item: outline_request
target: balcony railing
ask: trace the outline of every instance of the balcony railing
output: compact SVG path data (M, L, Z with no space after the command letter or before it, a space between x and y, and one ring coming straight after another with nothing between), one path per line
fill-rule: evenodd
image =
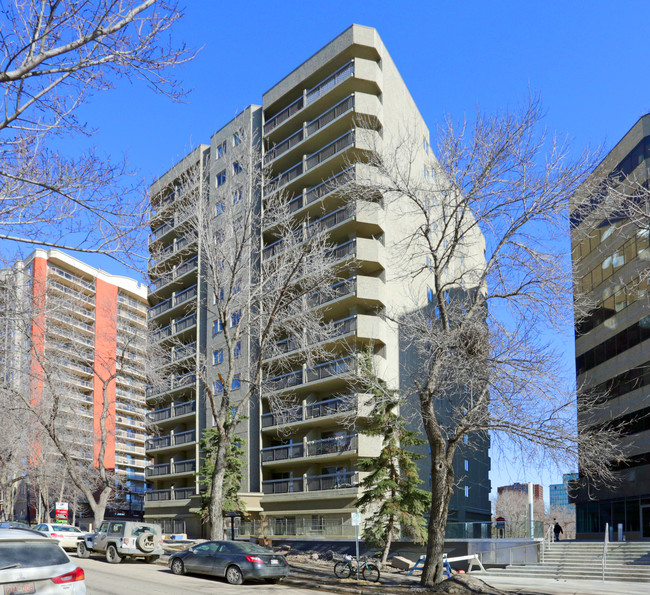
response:
M170 222L163 223L163 224L151 232L149 236L149 244L153 243L160 238L173 229L174 225L173 220Z
M344 150L355 142L355 130L350 130L318 151L308 156L306 160L306 170L310 170L328 159Z
M262 462L279 461L297 458L301 458L305 456L304 445L301 441L301 443L264 448L261 451L261 458Z
M196 401L189 401L191 402L182 403L174 406L161 409L147 413L147 420L151 423L155 423L169 419L189 414L195 412Z
M352 294L356 292L356 276L354 276L332 285L327 291L320 291L310 295L307 299L307 302L310 307L317 307L344 296Z
M191 498L195 493L195 487L187 487L185 488L177 488L173 490L169 489L149 491L145 493L145 499L150 502L155 501L159 501L182 500Z
M306 92L306 105L312 103L343 81L354 75L354 60L351 60L337 71L315 86Z
M148 314L148 318L151 319L180 305L189 301L198 295L197 288L196 284L176 294L164 301L149 308Z
M303 108L304 102L304 98L301 96L280 112L271 118L264 126L264 134L267 134Z
M352 356L347 357L323 363L303 371L302 369L294 371L278 376L267 379L265 386L266 389L272 391L281 390L306 383L324 379L330 377L350 373L354 373L356 369L356 359Z
M345 221L354 219L356 212L355 205L347 205L317 219L310 223L306 228L297 230L293 235L302 234L304 238L308 238L310 234L314 234L321 230L327 230ZM279 240L268 245L263 250L263 258L267 259L281 252L283 248L283 240Z
M324 127L345 113L354 108L354 94L346 98L311 121L307 123L305 127L299 130L277 144L265 153L265 161L268 163L285 153L308 137Z
M328 454L333 454L357 450L358 442L358 435L348 435L307 442L307 456L318 456Z
M155 291L189 273L197 269L198 263L198 257L195 257L177 266L170 272L161 276L161 277L155 280L151 285L152 289Z
M276 480L268 480L262 482L263 494L281 494L299 492L303 492L303 477L295 478Z
M349 356L351 357L342 358L328 362L323 363L306 370L306 382L310 382L324 379L330 377L349 373L353 373L356 369L356 358Z
M191 314L176 321L172 324L166 326L155 330L152 334L152 339L155 343L161 341L196 325L196 314Z
M359 477L357 472L343 472L342 473L328 474L276 480L267 480L262 482L262 490L264 495L283 494L306 491L308 492L350 488L359 486Z
M65 270L59 267L49 264L48 267L48 271L56 274L62 277L79 284L91 290L95 291L95 286L94 282L88 281L82 278L75 274Z
M356 328L356 314L349 317L332 322L331 331L326 337L321 333L317 333L313 332L306 335L305 346L311 346L317 343L325 340L325 338L332 339L353 332ZM270 349L265 350L265 359L277 355L277 350L281 355L300 349L302 344L297 337L291 337L275 343Z
M353 411L357 409L357 400L356 396L350 395L348 396L335 398L308 404L303 408L302 405L280 411L268 413L262 415L262 427L265 428L329 416L344 412Z
M307 156L305 160L298 163L269 181L265 188L265 194L269 194L292 181L304 173L343 151L354 144L356 133L355 129L352 129L316 152Z
M177 446L193 442L195 441L195 430L191 430L185 432L148 439L146 443L146 450L153 450L170 447L171 446Z
M185 374L168 379L155 386L148 386L146 389L146 398L150 398L162 394L183 388L195 384L196 380L196 375L192 373Z
M147 478L160 476L164 475L194 472L196 469L196 462L194 458L190 460L180 461L178 462L153 465L145 468L145 474Z

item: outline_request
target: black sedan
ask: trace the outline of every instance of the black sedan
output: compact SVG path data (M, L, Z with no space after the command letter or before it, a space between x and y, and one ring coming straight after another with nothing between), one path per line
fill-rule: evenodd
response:
M248 579L263 579L269 582L276 582L289 574L289 566L284 556L275 554L270 550L248 542L230 541L210 541L191 547L186 550L174 554L169 558L168 565L174 574L181 575L187 572L208 574L216 576L225 577L228 583L237 585Z

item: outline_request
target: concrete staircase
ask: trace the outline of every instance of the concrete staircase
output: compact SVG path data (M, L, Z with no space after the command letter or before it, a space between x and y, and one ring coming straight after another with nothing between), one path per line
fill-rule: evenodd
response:
M502 569L489 569L488 574L498 576L574 580L578 579L591 580L602 580L602 564L603 542L594 542L565 541L551 544L544 552L544 563L521 565L512 565ZM617 542L608 544L605 575L605 580L640 582L650 582L650 542Z

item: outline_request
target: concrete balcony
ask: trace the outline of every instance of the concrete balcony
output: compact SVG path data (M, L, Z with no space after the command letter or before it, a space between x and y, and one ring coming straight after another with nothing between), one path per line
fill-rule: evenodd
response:
M48 277L57 277L68 282L74 286L79 286L92 292L95 292L95 285L94 281L85 279L76 274L49 263L47 269L48 273Z
M151 291L160 296L165 289L169 289L175 284L192 274L196 273L198 269L198 257L196 256L188 260L173 267L172 270L162 275L150 284Z
M302 94L289 105L283 108L266 121L264 127L264 135L267 140L276 142L288 136L291 129L295 130L298 126L298 117L302 121L309 121L314 119L325 110L327 105L335 104L356 91L376 95L381 92L383 75L379 66L375 61L360 58L354 58L310 88L303 90Z
M184 389L189 387L194 388L196 383L196 375L193 373L186 373L161 382L159 385L153 386L148 386L146 389L146 398L147 400Z
M171 312L180 306L189 303L193 300L195 300L198 294L198 287L196 284L179 292L175 292L171 297L149 308L148 313L148 320L152 320L160 315Z
M193 475L196 470L196 459L189 459L189 460L153 465L145 468L145 475L147 479L154 478L161 478L169 476L178 476Z
M196 403L195 400L183 403L149 412L146 414L147 422L154 424L161 424L167 421L173 420L175 421L179 419L194 415L196 410Z
M280 427L284 428L289 427L294 428L298 427L308 429L319 426L331 424L332 419L339 419L343 417L362 415L365 410L363 404L365 400L360 401L361 395L352 394L312 403L304 403L295 407L263 414L261 419L263 430L274 430Z
M196 434L194 430L191 430L175 434L171 434L148 439L146 443L146 450L148 454L155 452L174 449L179 447L188 445L196 442Z
M172 243L154 252L149 260L149 268L153 269L173 256L182 252L187 253L191 252L189 249L195 242L194 238L190 239L186 236L175 238Z
M311 461L316 458L319 462L337 461L356 456L358 452L358 434L349 435L291 444L264 448L261 451L261 461L264 466L280 466L284 467L293 466L298 462Z
M318 497L324 497L331 498L340 494L321 494L325 491L329 492L343 490L347 491L354 490L354 494L358 491L359 479L359 474L356 472L346 472L344 473L328 474L311 476L305 475L295 478L276 480L266 480L262 482L262 491L265 496L273 496L274 501L282 499L282 496L310 493L314 493ZM347 494L341 492L340 496L347 495ZM291 496L291 499L296 496Z
M333 378L339 378L343 377L350 378L356 373L356 358L352 356L342 358L322 363L312 368L307 368L294 371L267 379L265 386L266 391L275 392L304 386L311 389L314 385L323 383Z
M145 493L145 500L150 503L159 502L163 502L185 500L189 500L192 496L196 495L196 491L194 487L184 487L186 488L181 488L157 490L153 490Z
M156 343L181 334L183 332L196 327L197 318L195 312L185 317L175 321L168 325L154 330L151 335L152 339Z

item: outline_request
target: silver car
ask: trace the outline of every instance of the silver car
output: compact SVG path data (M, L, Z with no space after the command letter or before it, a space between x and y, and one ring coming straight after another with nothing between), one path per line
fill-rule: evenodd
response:
M65 524L56 524L42 523L33 528L42 533L59 541L60 545L65 549L70 549L76 551L78 539L84 536L84 533L74 526Z
M75 564L57 542L32 530L26 529L7 529L0 532L0 585L4 585L3 595L27 594L48 595L62 594L69 595L86 595L85 572Z

